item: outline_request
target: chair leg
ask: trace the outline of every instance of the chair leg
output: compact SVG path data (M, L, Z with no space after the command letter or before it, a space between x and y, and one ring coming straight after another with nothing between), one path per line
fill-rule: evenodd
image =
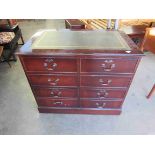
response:
M13 56L13 61L17 61L17 59L14 53L13 52L12 58Z
M21 40L23 45L24 45L24 40L22 34L21 36Z
M10 67L11 69L11 65L9 61L7 59L6 61L7 63ZM0 58L1 59L3 56L0 57ZM5 61L0 61L3 62Z
M17 59L15 55L15 47L19 45L18 44L17 42L15 46L14 44L14 47L11 47L10 45L10 52L7 58L6 59L7 62L12 61L17 61ZM11 58L12 56L12 60Z
M147 96L148 100L150 98L155 91L155 83L151 90Z
M11 69L11 65L9 61L7 61L7 62Z

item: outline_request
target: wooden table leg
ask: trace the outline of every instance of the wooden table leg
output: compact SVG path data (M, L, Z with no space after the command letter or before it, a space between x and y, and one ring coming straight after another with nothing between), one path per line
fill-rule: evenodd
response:
M155 83L151 90L147 96L148 100L150 98L155 91Z

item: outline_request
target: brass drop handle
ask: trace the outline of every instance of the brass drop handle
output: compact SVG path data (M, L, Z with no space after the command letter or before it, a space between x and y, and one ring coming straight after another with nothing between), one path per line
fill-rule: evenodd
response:
M107 97L109 93L104 90L105 91L101 91L97 93L97 96L100 98L106 98Z
M103 102L102 104L98 103L96 103L97 108L104 108L106 105L107 104Z
M57 62L56 64L53 59L46 59L44 63L44 67L48 70L49 70L53 71L57 66Z
M54 86L57 85L57 84L60 79L58 78L54 80L53 81L51 80L51 78L48 78L48 82L49 82L49 84L53 85ZM51 81L52 81L52 82Z
M113 63L113 60L105 60L104 62L106 63L101 64L101 66L103 69L103 70L108 72L112 70L114 67L115 69L116 64Z
M50 66L52 67L51 70L53 70L57 67L57 63L54 63Z
M63 102L59 101L52 103L55 105L63 105Z
M51 58L47 58L45 61L45 62L49 62L49 63L54 61L55 60Z
M103 70L108 72L112 70L114 68L115 68L116 65L115 64L111 64L108 68L106 65L107 64L103 64L100 66L104 69Z
M51 91L51 93L50 93L52 97L60 97L61 96L61 92L55 92Z
M106 86L107 86L113 81L111 80L107 80L107 81L106 83L103 79L99 79L99 83L101 83L101 85Z

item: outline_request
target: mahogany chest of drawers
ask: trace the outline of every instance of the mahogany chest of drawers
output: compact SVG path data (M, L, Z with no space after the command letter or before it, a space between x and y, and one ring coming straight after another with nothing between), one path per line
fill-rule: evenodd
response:
M122 32L116 31L52 31L43 31L39 36L37 34L23 46L18 53L21 62L28 80L37 103L39 112L46 113L60 113L93 114L100 114L117 115L121 113L122 105L126 96L141 58L143 55L138 48L128 36Z

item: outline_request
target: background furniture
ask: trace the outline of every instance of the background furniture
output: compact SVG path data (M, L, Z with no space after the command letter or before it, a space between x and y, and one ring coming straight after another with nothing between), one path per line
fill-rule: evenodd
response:
M24 40L23 39L21 30L18 25L19 24L14 25L10 25L2 24L0 26L0 31L1 35L7 38L9 37L10 38L9 41L2 41L3 39L0 41L0 45L4 47L4 49L9 49L10 51L7 55L7 57L4 52L4 61L8 61L7 62L11 60L12 60L16 61L15 52L16 48L17 48L19 39L21 38L22 44L20 44L18 45L22 45L24 44ZM13 59L10 58L12 57ZM6 40L5 38L4 40Z
M153 53L155 53L155 28L153 27L151 28L147 28L146 31L143 41L141 45L141 51L147 50Z
M155 19L121 19L120 22L120 28L126 26L139 25L144 25L148 27L150 27L152 22L155 22Z
M135 25L143 25L149 27L151 26L154 21L155 23L155 19L80 19L85 25L87 28L88 29L106 29L104 30L109 29L121 29L123 27Z
M114 29L115 25L115 21L117 20L111 19L80 19L80 21L82 21L85 25L86 29L92 30L99 29L106 29L104 30L109 29Z
M0 46L0 57L1 57L3 50L3 46Z
M3 51L3 46L0 46L0 58L1 60L1 56Z
M142 43L146 30L146 28L149 26L143 25L133 25L129 26L125 26L121 28L120 29L120 30L125 32L135 43L136 44L140 47Z
M3 46L0 46L0 62L2 58ZM11 67L10 63L8 62L7 62L9 65Z
M142 51L146 50L151 52L155 54L155 28L153 27L151 28L147 28L146 31L143 41L141 45L141 49L140 47L141 51ZM155 83L151 90L147 96L147 98L150 98L155 91Z
M0 19L0 27L3 28L10 28L17 24L17 20L15 19Z
M65 23L67 29L71 29L75 30L78 29L76 30L85 29L85 24L79 20L77 19L67 19L66 18Z
M151 22L150 27L155 27L155 22Z
M128 36L124 33L116 31L84 31L64 31L60 31L49 31L44 32L44 35L38 36L34 39L34 43L33 45L30 39L20 50L18 54L23 67L38 105L39 112L65 113L98 114L117 115L121 113L121 108L135 73L141 58L142 54L139 49ZM39 40L36 38L39 37Z

